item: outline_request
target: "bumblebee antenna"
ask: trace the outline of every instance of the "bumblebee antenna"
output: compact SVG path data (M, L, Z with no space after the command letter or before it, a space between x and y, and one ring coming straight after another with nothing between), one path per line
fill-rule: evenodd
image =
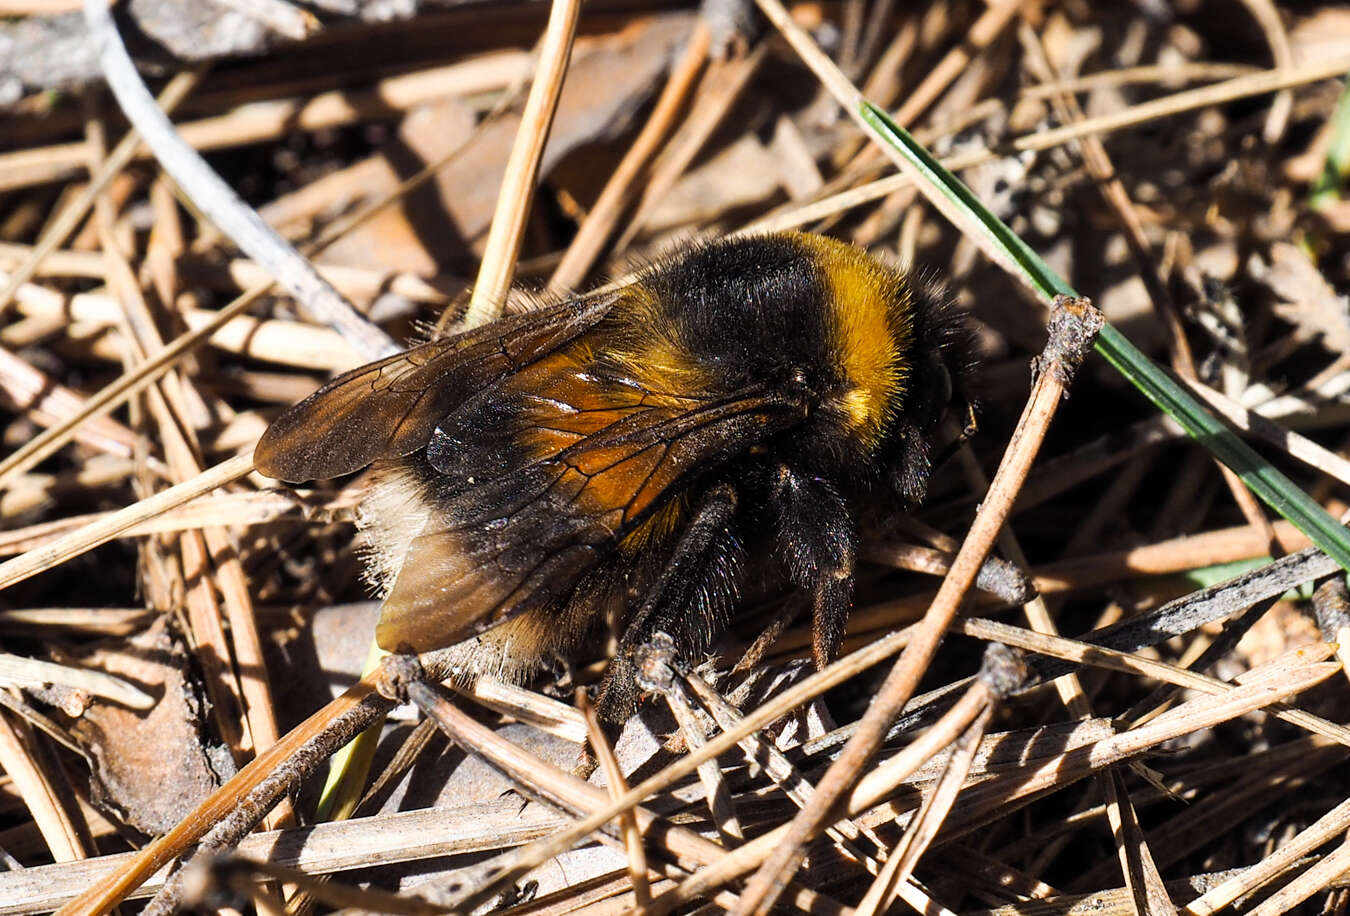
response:
M975 403L969 399L964 399L965 409L965 419L963 427L957 432L952 440L932 463L931 467L935 469L942 466L954 456L957 450L973 437L978 431L979 426Z

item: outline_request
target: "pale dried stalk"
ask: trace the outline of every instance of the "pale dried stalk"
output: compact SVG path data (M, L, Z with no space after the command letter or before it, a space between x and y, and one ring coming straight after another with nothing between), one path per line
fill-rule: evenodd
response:
M629 787L613 749L605 735L593 706L588 700L584 690L578 690L577 699L586 724L589 742L609 787L611 798L620 797L628 791ZM644 908L651 902L651 891L647 875L647 862L640 829L633 811L629 810L620 815L620 820L625 848L628 858L628 872L636 905Z
M85 420L105 414L154 381L179 359L243 312L272 289L275 281L269 280L242 294L218 312L208 324L178 337L159 355L134 372L124 374L89 399L82 408L57 427L51 428L0 462L0 486L12 474L24 471L58 450ZM437 170L458 153L458 148L402 183L393 191L347 218L331 225L313 245L307 247L307 254L316 254L433 177Z
M461 279L447 275L424 275L413 272L399 272L355 265L317 264L316 269L343 294L367 302L386 291L415 303L443 306L452 299L445 289L455 290L466 285ZM218 267L210 263L191 262L179 268L214 288L240 291L271 280L264 267L249 259L235 258ZM35 277L71 277L102 279L107 275L100 252L60 249L45 257L36 269ZM75 311L83 304L106 303L109 297L98 294L77 294L67 299L59 294L36 286L24 286L16 292L17 309L24 314L45 314L53 308L61 307ZM0 269L10 271L34 255L35 246L11 242L0 242Z
M286 490L213 494L197 498L181 506L134 525L120 532L117 536L126 538L157 534L171 534L211 526L250 526L315 512L321 517L330 517L333 513L349 509L355 504L355 492L348 491L338 494L333 501L318 507L308 507L298 495ZM84 526L110 518L114 513L110 511L69 517L0 533L0 556L17 555L47 545Z
M998 37L1021 8L1026 5L1025 0L997 0L989 5L963 36L958 45L951 49L907 98L893 116L897 124L907 127L916 120L969 65L977 53L985 49Z
M1280 449L1311 467L1350 486L1350 461L1295 431L1287 429L1196 379L1182 378L1183 382L1215 411L1244 432Z
M1035 632L994 621L971 618L954 621L951 629L971 637L1000 642L1036 653L1133 675L1154 678L1164 682L1214 695L1233 689L1228 683L1183 667L1058 636L1045 631ZM1315 715L1304 710L1275 708L1271 710L1273 715L1332 741L1350 747L1350 728ZM1239 676L1235 682L1242 684L1244 676Z
M553 120L570 56L580 9L580 0L553 0L540 52L539 64L521 119L520 127L507 164L474 289L464 321L465 328L477 327L497 317L510 288L538 175L543 149Z
M96 670L81 668L0 652L0 684L36 687L46 684L59 685L86 692L93 696L100 696L134 709L147 709L154 705L155 699L127 680Z
M1294 66L1295 58L1288 34L1284 27L1280 14L1272 0L1240 0L1256 20L1266 38L1276 68L1284 70ZM1263 131L1263 138L1267 144L1277 144L1283 134L1293 107L1293 99L1291 91L1285 90L1277 94L1267 115Z
M208 342L217 348L264 361L310 369L330 371L351 368L361 362L361 355L335 331L304 322L239 315L231 319L212 333ZM114 297L106 293L90 292L67 296L32 287L26 287L19 292L19 310L24 314L37 317L62 317L90 328L115 327L120 318L120 307ZM184 321L192 331L218 324L219 312L206 309L188 308L181 311Z
M1024 87L1019 90L1019 97L1029 99L1047 98L1064 93L1080 93L1100 88L1115 87L1134 84L1169 84L1219 81L1258 72L1263 68L1243 64L1212 62L1179 62L1174 64L1142 65L1101 71Z
M1092 705L1076 672L1054 679L1053 686L1061 703L1072 718L1086 720L1094 717ZM1038 592L1021 606L1028 622L1037 635L1037 641L1058 641L1059 631L1043 595ZM1026 568L1028 560L1017 538L1010 528L1001 533L999 540L1004 556L1021 568ZM969 480L976 484L978 490L987 489L988 483L981 468L967 447L963 447L958 456ZM1107 809L1113 815L1118 813L1118 799L1109 787L1113 775L1109 774L1098 781L1107 784ZM1003 643L1010 646L1016 643Z
M90 852L85 847L75 823L60 801L60 797L41 768L37 766L28 753L18 731L4 713L0 713L0 765L13 782L13 786L30 812L43 839L56 862L68 862L86 858Z
M200 475L138 502L73 532L44 547L37 548L0 565L0 589L54 567L118 536L129 528L248 474L252 469L252 455L238 455L205 471Z
M710 815L723 845L730 847L744 841L744 834L731 793L719 762L714 759L703 762L698 769L699 780L703 787ZM677 723L688 750L696 750L707 743L703 728L679 680L673 677L659 689Z
M989 698L985 687L973 686L937 723L908 746L880 766L872 769L856 786L841 809L831 814L857 815L876 804L883 796L877 792L890 793L927 761L940 752L952 735L974 720L987 705ZM665 916L682 903L697 899L754 868L789 838L791 823L785 824L731 851L717 862L691 876L674 891L657 898L647 916ZM913 906L915 901L908 895L913 885L905 882L898 885L901 897Z
M582 744L591 736L585 718L577 709L534 691L481 674L468 687L452 683L450 688L473 699L476 703L578 745Z
M1119 771L1113 768L1100 780L1105 789L1107 818L1111 829L1126 887L1134 901L1135 911L1141 916L1175 916L1176 912L1163 886L1163 881L1145 840L1134 806L1127 793Z
M0 486L13 475L24 472L60 449L70 437L76 436L87 420L102 416L153 383L173 366L177 360L234 318L240 315L271 288L269 284L249 291L221 310L211 323L198 330L179 336L154 358L143 363L136 371L126 373L85 401L83 406L0 462Z

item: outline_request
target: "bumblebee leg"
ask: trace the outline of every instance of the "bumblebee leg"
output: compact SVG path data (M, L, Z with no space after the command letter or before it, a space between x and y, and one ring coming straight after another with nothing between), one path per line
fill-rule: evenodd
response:
M609 667L595 706L602 724L616 733L635 710L638 697L635 660L637 651L659 631L671 635L681 659L692 660L704 651L723 626L734 595L734 574L740 559L740 546L731 528L737 505L736 491L728 484L721 484L706 492L680 536L667 564L644 599L638 613L626 625L616 655Z
M792 582L810 593L812 605L813 660L818 669L826 666L839 652L852 599L856 538L848 508L836 489L829 482L802 474L784 465L778 468L772 494L777 510L777 538Z

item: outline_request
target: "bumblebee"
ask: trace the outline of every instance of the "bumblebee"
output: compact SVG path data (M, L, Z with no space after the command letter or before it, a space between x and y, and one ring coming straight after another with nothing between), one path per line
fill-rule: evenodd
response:
M800 233L780 233L692 246L646 268L629 284L562 301L424 344L339 376L274 421L255 449L256 466L266 475L292 482L345 475L375 463L373 484L359 511L372 579L384 595L376 641L387 650L421 652L452 647L459 671L517 679L599 640L609 625L621 638L596 702L603 722L616 728L636 704L634 652L658 632L670 634L684 659L697 659L726 624L751 553L768 552L791 583L810 597L814 662L824 666L840 646L852 594L859 508L880 501L918 503L924 495L939 421L952 403L970 404L965 390L973 352L971 334L937 289L833 239Z

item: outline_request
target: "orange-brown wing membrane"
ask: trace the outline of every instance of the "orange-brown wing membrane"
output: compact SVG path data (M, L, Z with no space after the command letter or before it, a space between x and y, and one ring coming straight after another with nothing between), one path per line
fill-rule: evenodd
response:
M384 607L376 638L382 647L426 651L455 643L517 614L566 600L581 578L649 515L695 477L800 419L799 410L753 391L722 400L651 404L647 394L626 380L599 380L579 370L555 375L548 399L518 396L563 357L559 354L498 386L495 394L518 407L508 425L517 438L517 450L529 449L534 459L454 492L444 513L414 541ZM462 463L470 467L485 466L467 445Z
M559 347L598 322L612 304L613 296L597 296L572 301L505 319L464 334L430 342L341 375L281 415L265 432L254 452L256 466L266 475L291 482L337 476L358 470L377 458L404 456L426 445L437 424L461 402L484 387Z

